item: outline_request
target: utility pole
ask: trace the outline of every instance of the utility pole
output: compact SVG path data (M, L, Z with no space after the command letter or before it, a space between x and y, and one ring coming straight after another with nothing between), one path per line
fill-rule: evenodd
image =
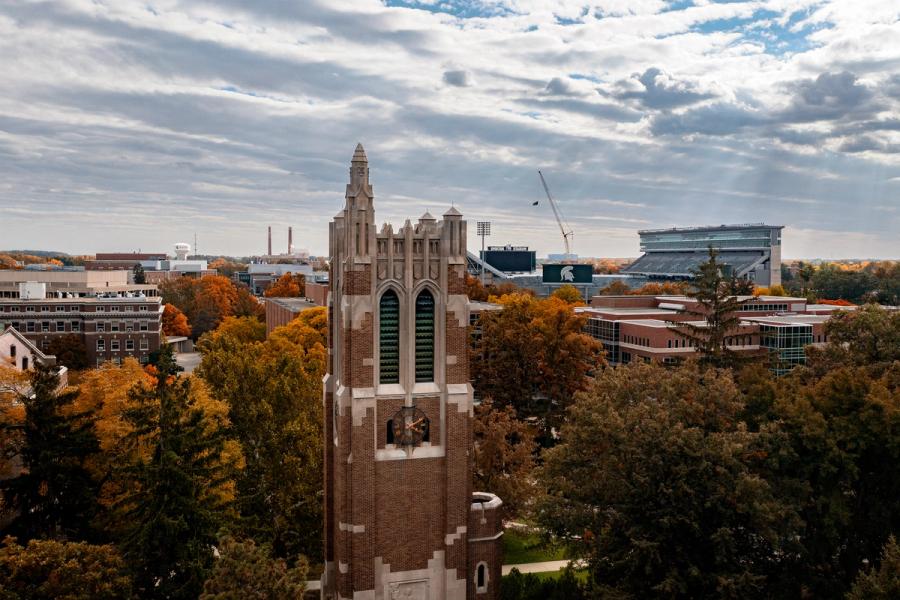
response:
M484 287L485 279L485 237L490 236L491 230L491 222L487 221L477 221L477 233L482 239L481 264L481 283Z

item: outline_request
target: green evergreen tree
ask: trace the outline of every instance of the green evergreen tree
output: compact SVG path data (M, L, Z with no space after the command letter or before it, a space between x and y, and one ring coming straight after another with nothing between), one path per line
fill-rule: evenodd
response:
M25 409L24 423L10 427L19 428L24 441L21 454L22 470L19 475L0 483L5 501L16 510L16 516L9 529L25 540L39 538L84 539L90 537L90 523L98 508L97 498L98 486L92 479L85 465L88 458L99 451L99 444L95 429L95 415L90 412L78 412L68 409L78 396L78 391L73 389L59 390L59 378L54 368L37 363L30 380L30 388L18 396Z
M136 263L133 269L133 276L135 284L146 284L146 278L145 271L143 267L140 263Z
M686 308L681 313L692 317L694 321L704 321L700 323L670 321L670 327L692 343L696 347L702 361L716 367L731 367L740 361L736 353L729 349L730 336L734 334L740 322L737 312L741 306L732 291L735 284L723 274L723 265L717 261L718 252L710 246L708 260L693 271L694 277L687 295L697 301L697 308Z
M891 535L885 545L879 566L871 571L860 574L847 597L848 600L888 600L900 597L900 545L898 545L895 537Z
M225 535L219 540L218 547L220 554L215 566L205 584L200 600L235 600L241 598L255 598L269 600L294 600L303 596L308 570L308 565L305 557L300 557L295 567L289 569L284 559L274 558L270 547L265 544L257 546L253 540L237 540L229 535Z
M155 381L152 386L139 384L128 393L136 407L125 412L124 418L135 429L126 439L126 455L140 457L124 467L125 475L132 480L131 492L120 502L123 518L132 524L122 545L135 577L135 586L141 598L197 599L212 563L216 533L226 520L227 508L221 496L214 493L212 487L229 477L221 459L225 440L221 430L208 428L204 411L195 405L190 393L190 380L179 376L171 346L167 345L161 351L155 370Z

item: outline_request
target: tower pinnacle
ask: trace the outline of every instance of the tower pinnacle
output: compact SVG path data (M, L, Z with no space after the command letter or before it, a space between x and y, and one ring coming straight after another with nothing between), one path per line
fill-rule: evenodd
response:
M350 175L350 182L351 188L355 189L360 185L368 185L368 163L365 151L361 143L358 143L351 160Z
M364 149L361 143L358 143L355 149L355 151L351 162L354 163L362 162L363 163L367 163L367 157Z

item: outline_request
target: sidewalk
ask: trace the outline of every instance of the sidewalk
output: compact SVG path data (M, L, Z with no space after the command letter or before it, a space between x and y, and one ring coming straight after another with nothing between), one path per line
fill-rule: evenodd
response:
M550 572L565 568L571 562L568 560L560 560L556 561L550 561L531 563L507 565L503 565L501 574L504 576L509 574L512 569L516 568L522 573L533 573ZM580 561L576 561L572 564L575 569L580 567Z

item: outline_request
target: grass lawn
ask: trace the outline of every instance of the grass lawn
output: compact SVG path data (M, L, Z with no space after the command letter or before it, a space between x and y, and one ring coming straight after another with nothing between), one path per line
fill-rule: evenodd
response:
M565 549L561 546L548 543L538 534L517 530L509 529L504 532L503 538L504 552L504 564L517 564L561 560L565 560Z

